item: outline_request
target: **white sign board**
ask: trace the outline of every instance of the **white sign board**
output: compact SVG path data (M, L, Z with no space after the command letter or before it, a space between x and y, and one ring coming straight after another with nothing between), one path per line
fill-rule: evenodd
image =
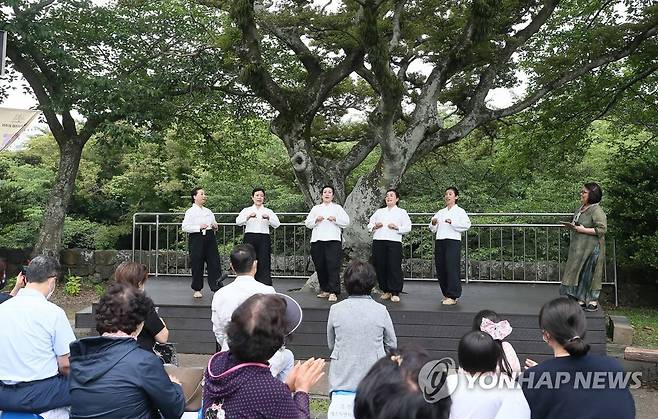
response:
M2 151L11 145L19 136L37 117L42 112L35 110L29 110L6 108L0 107L0 151Z

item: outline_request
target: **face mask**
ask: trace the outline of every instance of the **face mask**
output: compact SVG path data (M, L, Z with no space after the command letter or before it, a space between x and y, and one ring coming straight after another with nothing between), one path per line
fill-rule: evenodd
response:
M53 285L49 291L48 295L46 297L47 300L49 300L54 292L55 290L55 281L53 281Z

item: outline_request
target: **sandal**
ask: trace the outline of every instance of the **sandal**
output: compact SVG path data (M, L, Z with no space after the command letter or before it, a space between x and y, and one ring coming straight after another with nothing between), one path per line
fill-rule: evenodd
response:
M598 309L598 304L596 304L591 302L587 304L585 308L585 311L590 312L596 312Z

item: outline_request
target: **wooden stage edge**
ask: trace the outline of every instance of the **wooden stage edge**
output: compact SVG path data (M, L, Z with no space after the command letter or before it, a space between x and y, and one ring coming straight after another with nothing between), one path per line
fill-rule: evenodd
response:
M456 359L456 350L459 339L470 330L474 314L483 309L494 310L510 322L514 330L507 340L513 345L521 360L531 358L540 361L552 357L551 349L541 340L541 331L538 324L538 313L543 304L558 296L558 286L554 284L478 283L463 284L463 294L456 306L442 306L439 286L436 281L406 281L400 303L382 302L388 309L394 324L399 346L416 345L425 348L434 357L450 356ZM210 312L212 293L206 288L202 299L193 298L189 277L160 277L148 279L145 291L154 301L170 330L170 339L181 353L213 353L215 349ZM276 291L288 294L297 300L303 310L303 322L288 344L298 360L313 356L329 357L326 340L326 324L330 303L316 297L314 293L299 290L305 283L301 279L274 278L274 284ZM607 339L603 311L587 313L588 328L586 340L591 346L593 352L605 353ZM76 313L76 327L94 329L92 306ZM347 296L341 294L339 301Z

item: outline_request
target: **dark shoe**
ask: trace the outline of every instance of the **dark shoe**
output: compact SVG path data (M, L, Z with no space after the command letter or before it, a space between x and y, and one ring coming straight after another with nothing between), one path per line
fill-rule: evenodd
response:
M596 312L598 309L598 304L588 303L584 309L585 311L590 312Z
M227 272L223 272L220 277L218 281L218 284L220 284L220 287L223 286L223 281L227 279L229 275L229 273Z

